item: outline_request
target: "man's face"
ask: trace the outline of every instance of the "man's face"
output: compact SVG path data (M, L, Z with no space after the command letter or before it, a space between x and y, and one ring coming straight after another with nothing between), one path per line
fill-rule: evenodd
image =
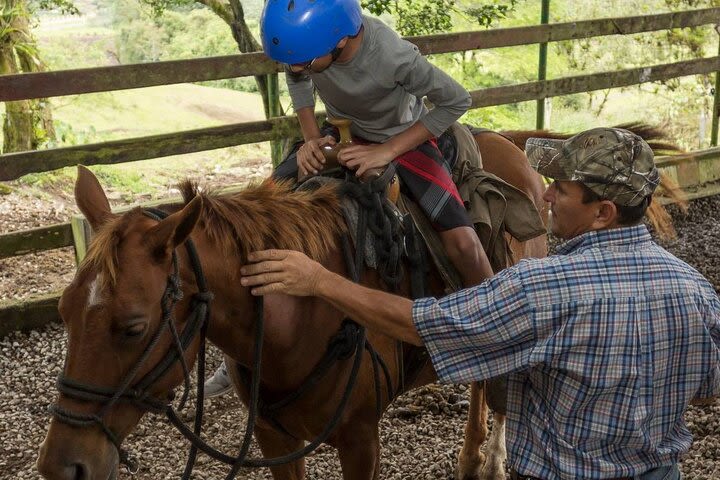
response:
M588 231L597 229L598 211L598 202L583 203L583 190L579 182L555 180L546 190L543 195L543 199L550 203L550 228L552 233L559 238L567 240Z

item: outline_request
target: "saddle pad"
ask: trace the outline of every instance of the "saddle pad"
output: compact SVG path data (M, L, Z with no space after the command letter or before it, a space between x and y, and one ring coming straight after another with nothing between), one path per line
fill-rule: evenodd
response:
M353 247L358 244L357 233L359 218L359 203L350 197L341 197L341 208L352 239ZM377 255L375 249L375 244L371 230L367 229L365 233L365 262L368 267L375 269L377 268ZM307 180L298 187L298 189L305 190L311 190L317 188L322 185L333 184L339 188L343 180L329 177L317 176ZM400 215L399 210L386 199L385 202L388 204Z

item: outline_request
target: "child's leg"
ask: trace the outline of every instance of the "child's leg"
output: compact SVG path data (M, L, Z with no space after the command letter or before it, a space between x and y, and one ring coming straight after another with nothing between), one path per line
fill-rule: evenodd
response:
M485 279L491 277L493 273L488 259L480 241L474 229L468 226L461 226L448 230L439 232L440 237L446 250L450 260L458 271L463 281L463 286L468 287L479 284Z
M400 156L397 160L397 171L403 185L427 215L438 232L451 261L458 271L465 287L472 286L493 275L492 268L473 227L462 200L452 179L449 168L433 140L422 144L415 149Z

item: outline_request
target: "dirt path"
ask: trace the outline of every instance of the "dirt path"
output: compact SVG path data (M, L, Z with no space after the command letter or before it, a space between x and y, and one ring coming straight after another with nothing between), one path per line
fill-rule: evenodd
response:
M0 341L0 414L0 479L39 479L34 466L38 447L44 436L48 422L46 407L56 397L55 378L61 369L65 352L65 333L61 325L54 324L28 334L14 333ZM468 402L465 386L442 386L416 390L398 399L384 415L381 424L382 457L380 479L385 480L431 480L452 478L455 459L460 446ZM694 202L689 216L674 212L680 238L667 244L668 249L700 270L716 287L720 288L720 251L716 240L720 235L720 197ZM0 261L0 298L19 298L35 293L60 290L72 277L74 270L72 248ZM187 443L163 418L147 416L124 444L133 454L142 459L139 473L131 478L141 480L179 478L184 465ZM686 420L695 438L692 448L682 463L684 479L720 479L720 403L710 407L691 407L686 414ZM21 191L0 199L0 232L66 221L75 211L72 202L65 194L57 193L47 199L34 199ZM237 451L247 415L233 394L208 402L204 435L215 446L230 452ZM340 479L340 466L333 448L323 447L308 457L308 479ZM228 468L201 455L193 479L223 478ZM263 172L268 168L261 165L246 171L225 175L219 181L224 184ZM238 478L258 480L270 478L268 470L242 471ZM210 354L210 372L219 360L217 351ZM192 407L182 412L186 420L191 420ZM127 474L121 474L120 479L131 479Z

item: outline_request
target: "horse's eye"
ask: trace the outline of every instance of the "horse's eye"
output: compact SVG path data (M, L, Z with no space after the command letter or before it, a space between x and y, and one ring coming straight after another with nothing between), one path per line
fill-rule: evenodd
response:
M147 322L139 322L131 325L125 328L124 333L125 336L130 339L140 337L145 331L147 326Z

